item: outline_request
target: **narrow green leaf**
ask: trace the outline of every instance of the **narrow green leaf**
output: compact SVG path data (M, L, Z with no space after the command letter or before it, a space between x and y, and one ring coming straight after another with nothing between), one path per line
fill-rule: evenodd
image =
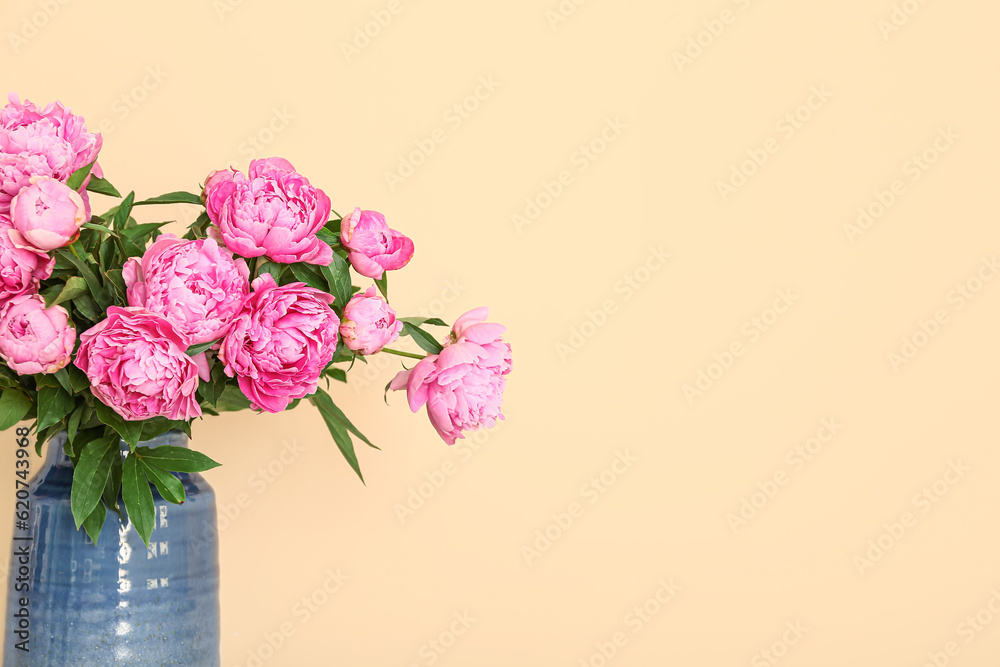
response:
M106 518L106 508L102 502L98 502L94 509L84 521L83 526L91 540L95 545L97 544Z
M122 269L112 269L105 272L104 274L110 287L113 289L120 302L127 305L127 287L124 281Z
M96 323L104 319L104 312L92 297L88 294L84 294L79 296L72 301L73 308L86 319Z
M107 308L111 303L110 296L104 288L97 276L90 267L87 262L65 249L58 249L56 252L57 256L63 257L77 268L89 288L91 293L99 307L103 310Z
M149 463L144 459L139 459L139 463L144 474L156 487L162 498L174 504L182 504L185 500L185 492L183 484L179 479L169 472Z
M388 289L387 285L388 271L384 271L382 277L375 280L375 283L383 297L388 301Z
M141 421L126 421L112 409L98 399L94 403L98 418L105 424L115 430L128 445L133 452L140 440L143 424Z
M438 354L443 350L443 346L431 335L419 327L404 321L403 323L404 329L413 339L419 347L430 354Z
M334 254L333 259L330 265L325 267L320 267L322 272L328 283L329 291L335 298L335 305L339 308L343 308L351 298L351 280L348 261L336 254Z
M439 318L407 317L405 318L397 318L404 323L409 323L415 326L428 325L446 327L451 326Z
M83 449L74 470L71 492L71 507L77 529L94 509L95 504L99 502L109 474L114 456L120 456L117 437L107 436L89 442Z
M73 172L65 183L72 190L77 191L80 189L84 182L90 174L93 167L97 160Z
M0 431L6 430L14 426L25 417L32 405L32 401L27 395L20 391L15 389L5 389L0 398Z
M73 393L79 393L90 386L90 382L85 373L73 364L71 364L66 367L69 376L71 387Z
M42 387L38 392L37 430L42 431L58 423L74 409L75 402L71 395L61 387Z
M316 391L317 400L324 405L320 410L328 410L335 419L345 428L372 448L379 449L368 440L353 424L340 408L335 404L330 396L320 388Z
M136 453L147 463L168 471L189 473L202 472L221 465L202 453L183 447L162 445L154 448L142 446L136 449Z
M86 189L95 193L119 198L122 196L118 191L108 180L92 176Z
M85 408L85 404L81 403L72 412L67 423L67 440L72 445L78 432L83 413Z
M347 381L347 374L344 369L336 368L329 368L325 371L324 375L328 376L338 381L346 383Z
M135 203L135 205L168 204L182 203L187 204L202 204L200 195L182 191L178 191L143 200Z
M291 272L298 281L302 282L311 287L325 292L328 288L327 282L323 276L322 272L313 265L309 265L301 263L290 264Z
M124 230L121 234L136 243L140 245L145 243L152 235L162 227L171 223L169 220L168 222L148 223L139 224L135 226Z
M123 470L123 465L122 458L120 455L113 459L112 465L108 479L102 494L102 498L105 505L109 508L119 512L120 515L118 500L121 493Z
M207 403L213 407L217 405L220 397L225 389L228 378L225 374L224 368L221 363L215 363L212 369L211 374L210 381L200 383L198 391L201 396Z
M88 222L82 225L83 228L91 229L103 232L115 237L119 235L113 230L103 225Z
M64 286L50 305L57 305L73 299L88 292L88 288L86 281L82 278L78 276L70 276L67 280Z
M131 214L131 210L134 205L134 192L130 192L124 199L115 212L112 226L116 230L120 231L124 230Z
M310 397L310 401L318 408L335 442L346 460L364 484L364 480L353 444L349 434L332 413L326 409L323 401L318 392Z
M191 346L185 351L188 356L194 356L206 351L213 347L216 343L220 342L218 340L214 340L209 342Z
M155 511L152 494L148 480L140 469L137 456L133 453L126 458L123 464L122 493L127 513L132 524L147 547L149 542L155 521Z

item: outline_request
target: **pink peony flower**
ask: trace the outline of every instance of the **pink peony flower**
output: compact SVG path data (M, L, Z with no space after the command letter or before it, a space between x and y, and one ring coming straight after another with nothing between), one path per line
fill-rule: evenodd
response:
M53 272L55 261L44 252L32 247L14 244L9 235L14 231L11 221L0 213L0 305L18 295L37 292L41 280L47 279Z
M348 250L348 258L355 270L361 275L375 279L380 279L384 271L401 269L408 264L414 253L414 246L412 240L396 231L389 228L382 214L374 211L366 211L356 208L353 213L342 220L340 241L343 247Z
M262 256L279 263L295 263L302 262L327 266L332 260L332 249L315 235L327 222L331 208L330 200L323 191L313 186L286 160L278 158L251 161L247 177L237 171L230 177L224 172L212 172L206 185L206 207L226 245L237 254L249 258Z
M501 406L507 375L512 369L511 348L501 337L506 328L498 324L484 322L489 313L487 308L478 308L458 318L441 354L426 357L417 363L412 369L400 372L389 385L392 390L406 389L409 406L416 413L425 403L430 421L438 433L449 445L464 437L462 432L495 425L497 418L502 419Z
M68 245L78 238L80 227L88 220L86 206L80 194L59 181L43 176L32 176L29 182L11 201L11 215L16 234L11 238L17 245L30 245L44 252Z
M365 293L354 296L344 308L340 329L340 336L347 348L367 356L374 354L397 339L404 323L397 320L395 311L377 294L375 287L371 286Z
M3 314L0 318L0 355L10 368L21 375L46 374L54 373L63 368L70 362L76 340L76 331L65 308L58 305L46 308L44 298L37 294L23 294L8 301L3 308Z
M195 393L199 383L198 367L194 360L185 353L187 346L184 339L167 319L141 308L124 308L112 306L108 310L108 317L82 334L80 347L74 363L90 378L92 394L127 421L136 421L161 416L174 420L187 420L201 415L201 409Z
M141 259L131 258L125 264L123 271L129 306L143 307L168 319L190 346L216 340L225 335L237 315L241 312L244 300L250 294L249 269L243 259L234 259L232 253L211 239L191 241L179 239L171 234L162 234L146 251Z
M338 341L339 319L330 306L334 298L330 295L301 283L294 283L279 287L271 274L263 274L252 283L253 291L223 342L218 355L229 377L237 377L240 388L250 400L252 408L277 413L285 409L292 400L314 393L321 373L332 360Z
M12 93L8 96L9 104L0 110L0 213L8 213L12 199L29 181L32 176L47 176L64 183L72 173L96 160L102 146L102 135L89 132L82 117L74 115L58 101L40 109L28 100L21 104L17 95ZM103 174L96 164L91 172L97 177ZM82 193L85 189L88 179L81 187Z

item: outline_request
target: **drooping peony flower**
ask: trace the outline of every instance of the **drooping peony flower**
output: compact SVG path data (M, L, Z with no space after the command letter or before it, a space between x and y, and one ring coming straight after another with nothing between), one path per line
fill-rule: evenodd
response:
M389 228L383 215L374 211L366 211L356 208L351 215L344 218L341 223L341 245L348 250L348 258L355 270L362 275L375 279L380 279L386 270L397 270L406 266L414 254L414 245L411 239Z
M11 200L27 185L32 176L47 176L65 183L72 173L96 160L102 146L101 134L88 132L83 117L73 114L58 101L41 109L27 100L22 104L15 93L8 96L9 104L0 110L0 214L9 212ZM99 178L102 174L99 165L95 165L91 173ZM89 177L80 188L83 193Z
M326 266L332 261L332 248L315 236L328 220L331 208L331 201L322 190L313 186L286 160L279 158L252 160L247 177L238 171L230 176L225 172L213 172L206 183L205 196L207 210L226 246L239 255L249 258L263 256L277 263L295 263L302 262Z
M16 246L9 236L14 229L11 221L0 213L0 305L18 295L37 292L41 281L51 276L56 261L44 252L32 247Z
M223 342L218 355L229 377L237 377L240 388L250 400L252 408L274 413L283 411L291 401L315 393L321 372L332 360L338 341L339 319L330 306L335 297L301 283L294 283L279 287L271 274L263 274L253 281L252 292Z
M483 427L493 427L498 419L503 419L501 408L506 381L505 376L512 370L511 346L502 340L502 335L506 328L499 324L484 322L488 314L488 308L478 308L465 314L458 319L441 353L425 357L412 368L398 373L389 385L392 390L406 389L409 406L413 412L418 412L421 406L426 405L428 417L438 434L450 445L460 438L464 438L463 431L473 431Z
M162 234L146 251L141 259L131 258L125 264L123 271L129 306L141 307L167 318L191 346L216 340L225 335L237 315L241 312L244 300L250 294L249 269L243 259L233 257L231 251L221 247L212 239L182 240L171 234Z
M344 308L340 329L340 336L347 348L367 356L374 354L397 339L404 323L397 320L395 311L376 292L376 288L372 285L365 293L354 296Z
M194 360L186 354L186 341L166 318L141 308L124 308L112 306L108 310L108 317L81 335L81 344L74 362L89 378L93 395L126 420L135 421L161 416L174 420L187 420L201 415L201 409L195 393L199 383L199 369Z
M22 294L8 301L3 307L0 319L0 355L10 368L21 375L46 374L54 373L63 368L70 362L76 340L76 331L65 308L57 305L46 308L44 298L37 294Z
M30 245L44 252L68 245L78 238L80 228L88 219L87 207L81 195L61 182L44 176L32 176L29 182L11 201L11 217L17 234L11 238L17 245Z

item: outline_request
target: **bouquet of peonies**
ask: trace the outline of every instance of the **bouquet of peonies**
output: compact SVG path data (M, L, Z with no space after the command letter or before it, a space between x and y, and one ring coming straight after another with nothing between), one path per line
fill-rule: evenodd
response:
M200 472L219 464L194 450L164 446L153 449L137 445L174 428L189 434L194 418L245 409L275 413L294 408L305 398L318 408L339 450L360 477L353 439L374 447L319 384L345 380L355 361L380 352L419 359L414 368L398 373L386 390L406 389L409 406L416 413L424 404L433 427L448 444L499 419L506 375L511 371L511 347L502 339L505 327L485 321L489 312L483 307L460 316L442 343L423 327L448 327L438 318L399 318L388 302L387 272L405 267L415 253L412 240L388 226L381 213L356 209L345 217L331 213L331 199L283 158L253 160L246 174L231 168L210 173L201 193L177 192L137 201L132 192L123 198L96 164L103 140L59 102L40 108L11 94L0 118L0 431L32 418L37 450L56 433L66 431L65 452L75 466L70 499L75 520L96 543L108 510L123 513L119 501L143 540L148 543L154 520L151 483L168 502L184 502L184 487L172 472ZM139 223L130 215L137 205L195 204L205 208L182 238L160 231L166 223ZM91 193L121 200L101 216L91 214ZM386 348L401 336L410 336L426 356ZM352 285L350 268L373 283L361 288ZM127 442L130 451L122 457L119 441Z

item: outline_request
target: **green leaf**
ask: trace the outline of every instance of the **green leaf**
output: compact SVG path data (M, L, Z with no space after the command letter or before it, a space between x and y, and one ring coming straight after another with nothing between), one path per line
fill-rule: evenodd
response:
M287 265L269 261L262 264L258 269L257 276L267 273L272 275L277 283L280 283L281 276Z
M112 226L116 230L121 231L125 229L127 223L134 205L134 192L130 192L124 199L115 212Z
M178 191L158 196L135 203L135 205L166 204L184 203L185 204L202 204L201 196L191 193L182 191Z
M93 543L97 545L106 517L106 508L102 502L98 502L93 510L88 516L83 523L84 528Z
M72 305L83 317L95 323L101 321L104 317L104 312L89 294L84 294L73 300Z
M110 296L103 286L97 276L86 262L75 255L70 251L63 249L57 249L56 255L64 258L77 268L90 290L99 307L104 310L111 304L111 300Z
M347 381L347 374L344 369L336 368L329 368L325 371L324 375L328 376L335 380L346 383Z
M215 344L219 342L218 340L214 340L209 342L191 346L185 351L188 356L195 356L212 348Z
M388 271L384 271L381 278L375 280L375 283L383 297L388 301L388 290L387 283Z
M147 441L159 436L172 430L182 430L186 422L177 420L170 420L163 417L155 417L141 422L142 426L141 441Z
M113 462L108 479L102 494L102 499L107 507L120 512L118 502L121 491L123 472L123 463L120 455L113 460Z
M334 440L345 459L364 484L364 480L353 444L349 434L337 419L332 412L328 410L319 391L310 397L310 401L318 408Z
M123 278L123 269L112 269L105 272L104 274L108 282L118 296L120 301L127 305L127 287Z
M69 376L71 387L73 393L79 393L88 388L91 384L85 373L73 364L71 364L66 367Z
M97 428L79 431L76 437L72 442L67 438L63 445L64 451L67 456L75 460L78 458L80 452L91 442L106 435L106 430L102 423L99 429Z
M105 179L92 176L86 189L95 193L119 198L122 196L118 191L110 182Z
M89 442L83 449L74 470L71 492L71 507L77 529L90 514L100 499L109 474L114 456L120 456L117 437L106 436Z
M62 388L66 390L66 392L71 394L74 393L70 381L67 369L65 368L60 369L55 373L50 375L58 381Z
M72 300L83 294L87 293L88 289L86 281L82 278L78 276L72 276L67 279L65 284L51 303L47 302L47 306L56 305Z
M335 303L338 308L342 308L351 299L351 280L348 261L336 254L334 254L333 259L330 265L325 267L320 267L322 272L328 283L329 291L335 298Z
M150 482L154 483L162 498L174 504L182 504L185 500L185 492L183 484L179 479L169 472L149 463L143 459L139 459L139 463L143 472Z
M136 453L144 462L168 471L190 473L202 472L221 465L202 453L182 447L162 445L154 448L142 446L136 449Z
M39 432L57 424L75 408L75 402L72 396L61 387L42 387L38 392L38 409L37 416L38 422L36 427Z
M225 390L228 378L221 363L215 363L212 369L210 381L199 383L198 392L207 403L213 407L217 405L221 396Z
M291 272L297 280L306 284L308 286L326 292L328 288L327 282L323 276L322 272L314 265L309 265L301 263L290 264Z
M77 191L80 189L84 182L90 174L93 167L97 160L73 172L65 183L72 190Z
M157 223L147 223L139 224L133 227L123 230L122 234L129 239L138 245L142 245L157 231L162 227L172 222L159 222Z
M155 511L152 494L148 480L140 469L138 457L133 453L126 458L123 464L122 493L127 513L133 525L147 547L149 542L155 521Z
M343 412L333 401L331 397L321 389L317 389L316 396L318 402L322 404L321 410L328 410L333 417L345 428L372 448L379 449L368 440L353 424Z
M78 432L83 413L86 405L81 402L71 414L67 423L67 439L70 444L73 443Z
M409 323L415 326L428 325L447 327L451 326L439 318L408 317L404 318L399 318L399 320L405 323Z
M252 406L250 402L236 385L227 384L221 394L216 404L216 408L219 412L236 411L248 409Z
M4 389L0 400L0 431L6 430L14 426L25 417L32 405L31 399L26 395L20 391L15 389Z
M438 354L443 350L443 346L431 335L419 327L404 321L403 323L404 331L410 335L419 347L430 354Z
M91 229L103 232L111 235L112 236L117 237L118 235L115 231L105 226L99 224L87 222L82 225L83 228Z
M97 398L94 403L98 418L105 424L115 430L128 445L134 451L141 437L143 422L139 421L126 421L111 408L106 405Z

